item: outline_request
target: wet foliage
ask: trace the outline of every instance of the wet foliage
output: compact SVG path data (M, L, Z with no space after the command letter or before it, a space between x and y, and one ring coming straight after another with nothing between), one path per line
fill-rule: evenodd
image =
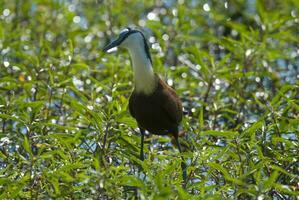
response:
M0 199L133 199L296 199L299 194L298 132L299 126L298 118L299 28L299 1L295 0L237 0L219 1L171 0L143 1L131 0L119 1L97 0L3 0L0 4ZM121 50L117 53L105 54L101 51L102 47L118 34L121 29L128 26L137 27L144 32L150 44L154 70L176 90L183 102L185 113L181 128L188 133L180 139L184 147L183 155L188 165L188 178L186 188L182 188L181 156L169 137L147 135L145 141L145 162L139 161L140 137L136 123L128 112L128 98L133 88L133 75L128 53Z

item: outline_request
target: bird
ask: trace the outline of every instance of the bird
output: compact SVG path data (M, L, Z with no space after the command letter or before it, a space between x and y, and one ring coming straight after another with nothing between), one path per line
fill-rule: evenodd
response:
M132 117L136 119L141 135L140 160L144 161L144 140L145 130L152 134L159 135L169 135L174 137L175 143L180 153L182 153L182 149L179 140L180 133L179 130L179 126L182 120L183 114L182 103L175 91L165 82L160 78L158 74L153 71L153 64L148 44L145 36L140 30L128 27L120 31L118 38L114 40L102 49L105 52L109 52L112 48L119 47L128 50L131 58L134 75L134 89L129 98L129 111ZM182 156L182 161L181 166L183 173L183 180L185 181L187 176L186 171L186 165Z

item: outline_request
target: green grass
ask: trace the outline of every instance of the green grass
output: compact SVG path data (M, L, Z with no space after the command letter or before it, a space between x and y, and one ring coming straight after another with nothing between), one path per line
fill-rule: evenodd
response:
M299 150L298 135L299 126L298 105L298 93L299 55L298 50L299 4L297 0L278 1L274 0L259 0L255 1L235 0L224 2L215 0L203 1L145 1L129 0L125 1L91 0L82 1L46 0L5 0L0 3L0 199L130 199L135 198L148 199L295 199L299 196L298 184ZM146 161L139 161L140 139L136 123L128 111L128 98L133 88L133 77L128 52L105 54L100 50L126 26L136 26L143 30L150 43L154 70L175 89L181 98L186 112L182 125L187 134L180 139L185 149L183 155L188 164L188 183L185 190L181 185L182 181L179 152L171 143L171 138L150 135L145 138Z

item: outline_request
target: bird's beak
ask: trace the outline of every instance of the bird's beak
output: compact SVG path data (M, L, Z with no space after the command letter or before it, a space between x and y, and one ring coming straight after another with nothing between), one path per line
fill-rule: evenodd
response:
M119 38L113 41L103 48L103 51L106 52L111 49L120 45L122 41L121 38Z

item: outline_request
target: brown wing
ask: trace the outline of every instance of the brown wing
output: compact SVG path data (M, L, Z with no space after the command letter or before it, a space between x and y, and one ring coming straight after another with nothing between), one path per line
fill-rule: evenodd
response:
M159 78L159 84L158 91L157 91L160 98L157 98L160 100L156 102L165 110L165 111L171 120L172 121L177 124L178 124L181 122L182 118L182 106L181 101L177 95L175 91Z

